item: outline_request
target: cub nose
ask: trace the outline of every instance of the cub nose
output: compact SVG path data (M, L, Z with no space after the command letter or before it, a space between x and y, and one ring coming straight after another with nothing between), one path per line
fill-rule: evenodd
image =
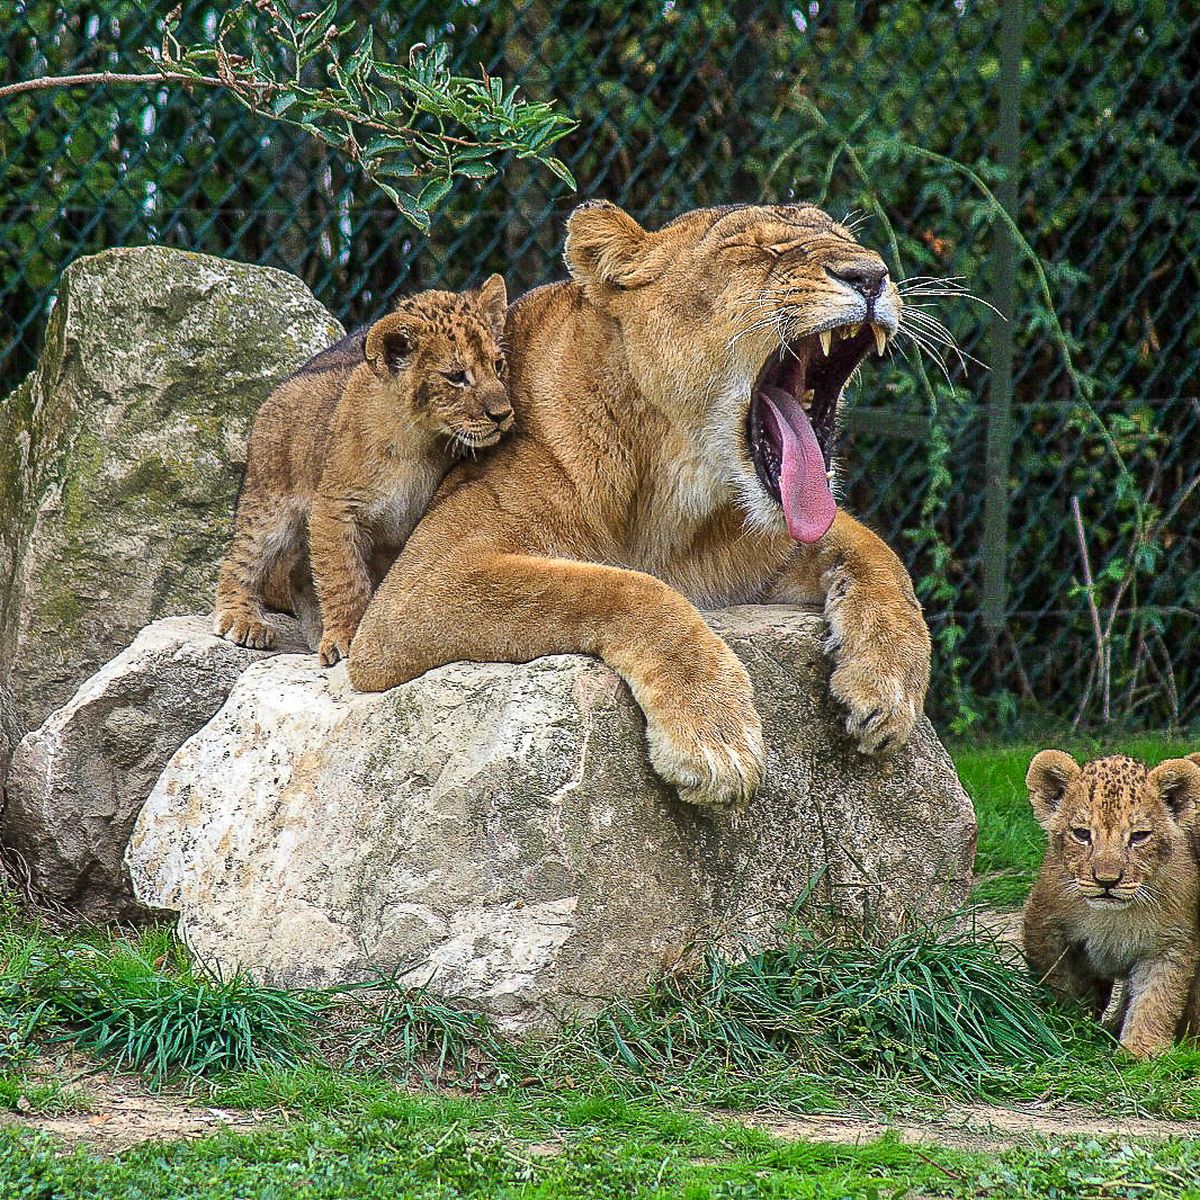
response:
M1096 864L1092 871L1094 881L1104 887L1110 887L1120 883L1123 877L1123 870L1118 866L1106 864Z
M886 267L880 263L866 262L855 263L825 268L831 277L847 284L866 298L872 299L878 296L882 290L888 273Z
M504 425L512 421L513 413L511 405L506 396L500 396L485 401L484 408L488 417L498 425Z

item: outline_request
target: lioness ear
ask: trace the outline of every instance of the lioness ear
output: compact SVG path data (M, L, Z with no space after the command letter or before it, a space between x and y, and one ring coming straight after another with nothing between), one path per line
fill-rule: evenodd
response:
M1026 782L1031 806L1038 821L1044 828L1058 810L1067 787L1081 772L1079 765L1070 755L1058 750L1048 749L1038 753L1031 762L1026 775Z
M503 336L508 301L505 281L501 275L493 274L483 284L477 292L479 310L492 331L494 337L498 340Z
M588 201L576 208L568 220L564 259L572 277L589 288L632 288L648 283L658 274L649 251L651 236L630 216L617 206L607 201Z
M1187 759L1166 760L1148 773L1149 784L1157 790L1177 824L1184 828L1189 828L1195 823L1200 802L1200 764L1195 760L1200 756L1189 755Z
M403 314L391 314L376 322L369 331L365 345L365 357L376 373L382 377L396 375L404 366L416 347L416 331Z

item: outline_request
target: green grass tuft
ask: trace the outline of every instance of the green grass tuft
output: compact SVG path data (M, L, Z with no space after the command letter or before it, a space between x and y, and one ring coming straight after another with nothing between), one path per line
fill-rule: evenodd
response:
M967 926L922 929L888 940L823 938L805 929L795 930L786 945L736 960L711 952L697 975L660 979L646 997L613 1002L594 1020L581 1026L552 1053L552 1058L576 1064L582 1054L646 1080L670 1081L698 1073L737 1074L759 1080L764 1070L783 1068L846 1082L886 1078L916 1082L935 1091L974 1091L988 1078L1062 1055L1070 1027L1067 1019L1046 1008L1046 998L1006 950L975 935Z
M266 1063L293 1063L308 1048L313 1020L330 1004L329 996L262 987L239 975L227 980L212 980L183 965L173 952L150 957L145 948L113 942L108 945L48 945L23 963L20 975L7 977L0 995L0 1016L9 1021L24 1021L23 1039L71 1040L79 1048L113 1060L117 1067L144 1071L156 1086L179 1074L212 1074L250 1068Z

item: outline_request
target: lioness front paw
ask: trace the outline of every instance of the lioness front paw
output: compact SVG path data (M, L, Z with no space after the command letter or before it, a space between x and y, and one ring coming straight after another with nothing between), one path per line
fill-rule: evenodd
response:
M277 637L275 628L258 618L246 613L234 611L218 611L214 617L214 633L236 644L255 649L273 649L276 643Z
M829 582L825 611L829 632L826 648L835 662L830 684L832 694L847 710L846 728L863 753L892 752L906 743L922 710L930 673L931 643L925 622L907 579L897 587L853 580L841 570Z
M350 646L354 635L354 631L342 629L325 630L318 648L319 663L324 667L331 667L341 660L349 656Z
M695 697L679 697L663 712L647 713L647 733L650 761L656 772L677 789L682 800L704 807L743 807L753 797L761 781L765 762L765 750L760 717L755 710L749 680L743 673L721 689L706 689Z

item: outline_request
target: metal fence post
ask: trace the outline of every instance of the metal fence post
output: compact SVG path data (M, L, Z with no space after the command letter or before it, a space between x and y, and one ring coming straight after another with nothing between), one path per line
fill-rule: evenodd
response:
M983 548L982 616L985 628L993 643L1005 624L1007 601L1007 576L1009 503L1008 488L1013 438L1012 421L1016 244L1008 227L999 220L994 222L991 260L992 300L1001 315L993 318L990 342L990 387L986 446ZM1000 203L1011 217L1016 213L1020 156L1021 53L1025 19L1023 0L1005 0L1000 35L999 115L995 139L996 158L1006 175L997 190Z

